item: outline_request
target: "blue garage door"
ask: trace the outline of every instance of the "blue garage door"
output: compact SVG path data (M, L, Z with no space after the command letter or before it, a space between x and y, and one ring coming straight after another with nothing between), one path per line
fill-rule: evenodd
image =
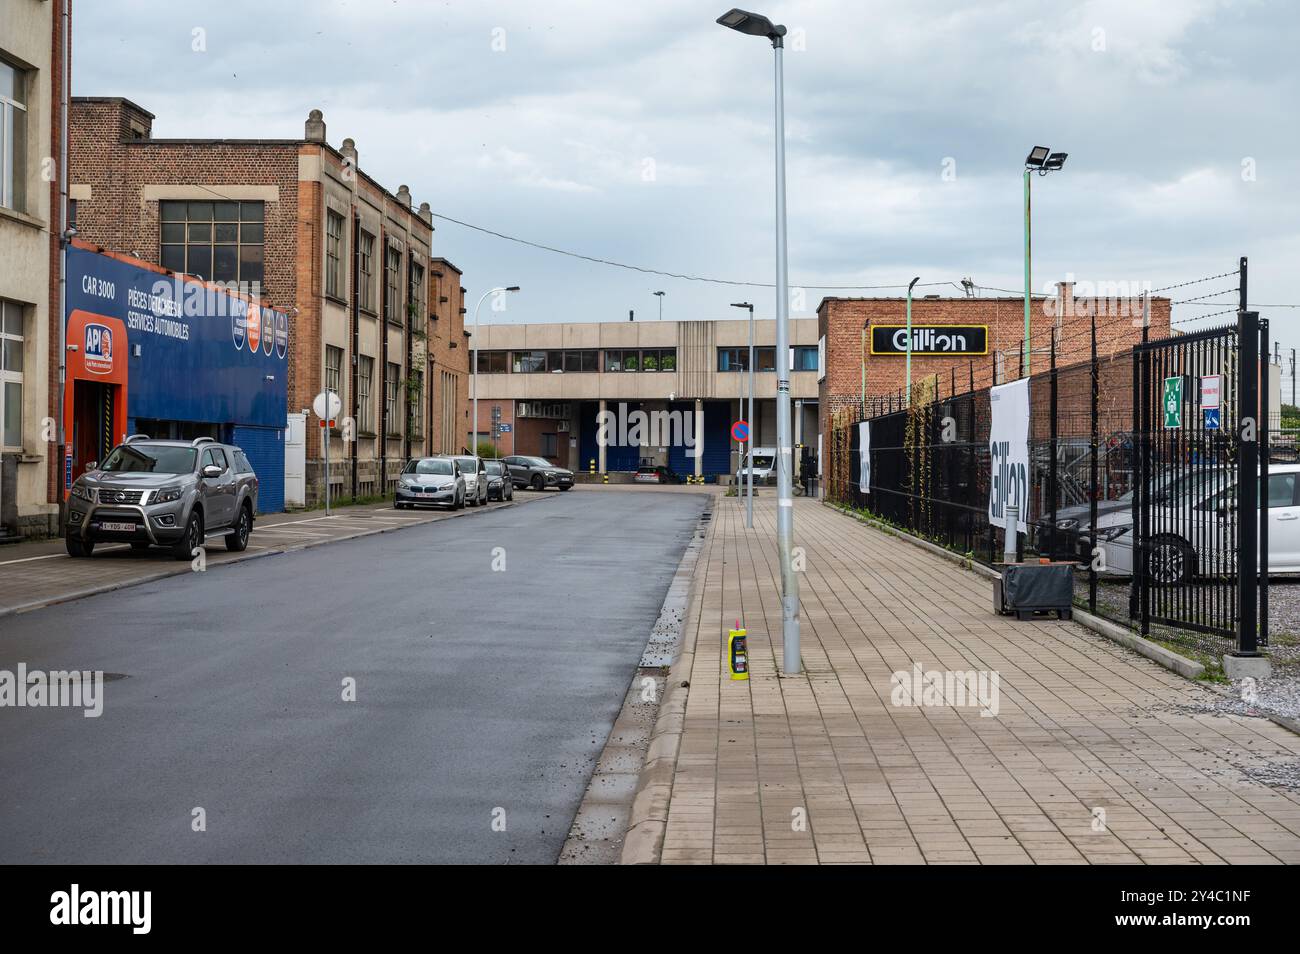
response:
M703 440L702 461L702 473L706 475L720 475L730 473L732 464L730 429L732 422L730 418L730 405L726 402L705 402L703 408L703 431L699 438ZM695 458L687 455L687 449L682 446L672 446L669 451L669 467L679 475L695 474ZM680 410L685 415L694 415L694 402L680 402L673 405L673 410Z
M597 439L599 402L583 401L580 408L580 455L581 469L587 469L592 458L599 460ZM606 471L611 472L634 472L639 466L640 448L634 445L612 445L606 446ZM609 401L606 408L615 415L619 412L619 402ZM639 402L624 402L629 413L642 407ZM611 428L611 439L617 440L616 422Z
M231 442L243 450L253 467L259 482L259 492L258 509L260 513L275 513L284 511L284 475L285 453L283 439L283 429L247 426L233 426L231 430Z

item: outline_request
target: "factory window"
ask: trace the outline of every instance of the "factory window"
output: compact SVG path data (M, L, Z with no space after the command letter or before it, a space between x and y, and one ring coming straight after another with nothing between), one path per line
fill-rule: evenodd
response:
M199 276L207 280L260 286L264 279L264 203L260 201L161 201L160 206L161 265L169 270Z
M358 289L359 307L374 314L374 254L375 238L372 234L362 231L360 235L359 248L359 285Z
M26 72L0 59L0 205L23 212L24 202L26 136L26 109L25 100Z
M358 399L357 428L360 433L367 434L374 434L374 414L372 396L372 387L374 360L371 356L359 355L357 369L357 393Z
M343 249L344 216L330 209L327 213L326 258L326 294L336 298L341 298L343 294L342 267Z
M746 347L730 347L718 349L718 371L722 372L747 370L750 350ZM755 370L761 372L775 370L775 348L770 346L755 347Z
M0 435L0 446L18 448L22 446L22 405L23 383L24 315L22 306L12 302L0 301L0 421L2 428Z

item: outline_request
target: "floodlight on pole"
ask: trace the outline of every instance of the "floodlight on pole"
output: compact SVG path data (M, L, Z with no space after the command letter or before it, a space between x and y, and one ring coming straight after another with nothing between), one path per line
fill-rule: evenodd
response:
M1034 146L1026 157L1023 176L1024 210L1024 314L1023 369L1026 377L1031 375L1031 313L1032 309L1031 195L1030 183L1032 174L1045 175L1049 172L1061 170L1068 154L1063 152L1052 152L1049 147Z
M661 290L652 293L659 299L659 320L662 320L663 308L663 299L666 293Z

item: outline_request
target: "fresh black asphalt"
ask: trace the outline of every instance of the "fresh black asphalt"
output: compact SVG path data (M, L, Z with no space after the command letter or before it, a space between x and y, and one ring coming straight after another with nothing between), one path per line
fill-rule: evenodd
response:
M0 863L554 862L642 652L677 563L708 498L695 494L577 490L545 500L193 573L0 620L0 670L102 670L109 673L102 717L85 719L80 709L0 708ZM356 679L356 702L342 700L347 678ZM206 831L194 831L196 809L203 809Z

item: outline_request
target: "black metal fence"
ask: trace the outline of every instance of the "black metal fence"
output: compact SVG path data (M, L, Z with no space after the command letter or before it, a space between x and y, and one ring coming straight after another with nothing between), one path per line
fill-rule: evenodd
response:
M1244 342L1236 325L1107 351L1094 318L1081 332L1088 336L1088 360L1057 368L1055 335L1043 370L1029 378L1028 473L1018 475L1026 532L1015 535L1016 556L1076 562L1076 600L1093 612L1165 637L1191 633L1212 637L1241 636L1243 613L1258 600L1261 620L1267 620L1267 505L1290 493L1300 505L1300 474L1262 484L1260 523L1239 519L1239 513L1255 511L1257 460L1295 460L1295 441L1288 437L1270 449L1269 418L1259 417L1259 434L1243 441L1244 407L1267 407L1267 387L1259 388L1258 371L1268 367L1267 323L1246 312L1238 321L1254 329ZM907 395L871 401L867 487L862 487L863 418L843 412L832 425L829 496L988 565L1001 561L1006 536L989 518L995 479L991 456L991 387L960 387L976 377L971 373L928 378ZM1259 584L1241 564L1242 546L1265 559ZM1259 633L1261 645L1267 642L1267 625Z

